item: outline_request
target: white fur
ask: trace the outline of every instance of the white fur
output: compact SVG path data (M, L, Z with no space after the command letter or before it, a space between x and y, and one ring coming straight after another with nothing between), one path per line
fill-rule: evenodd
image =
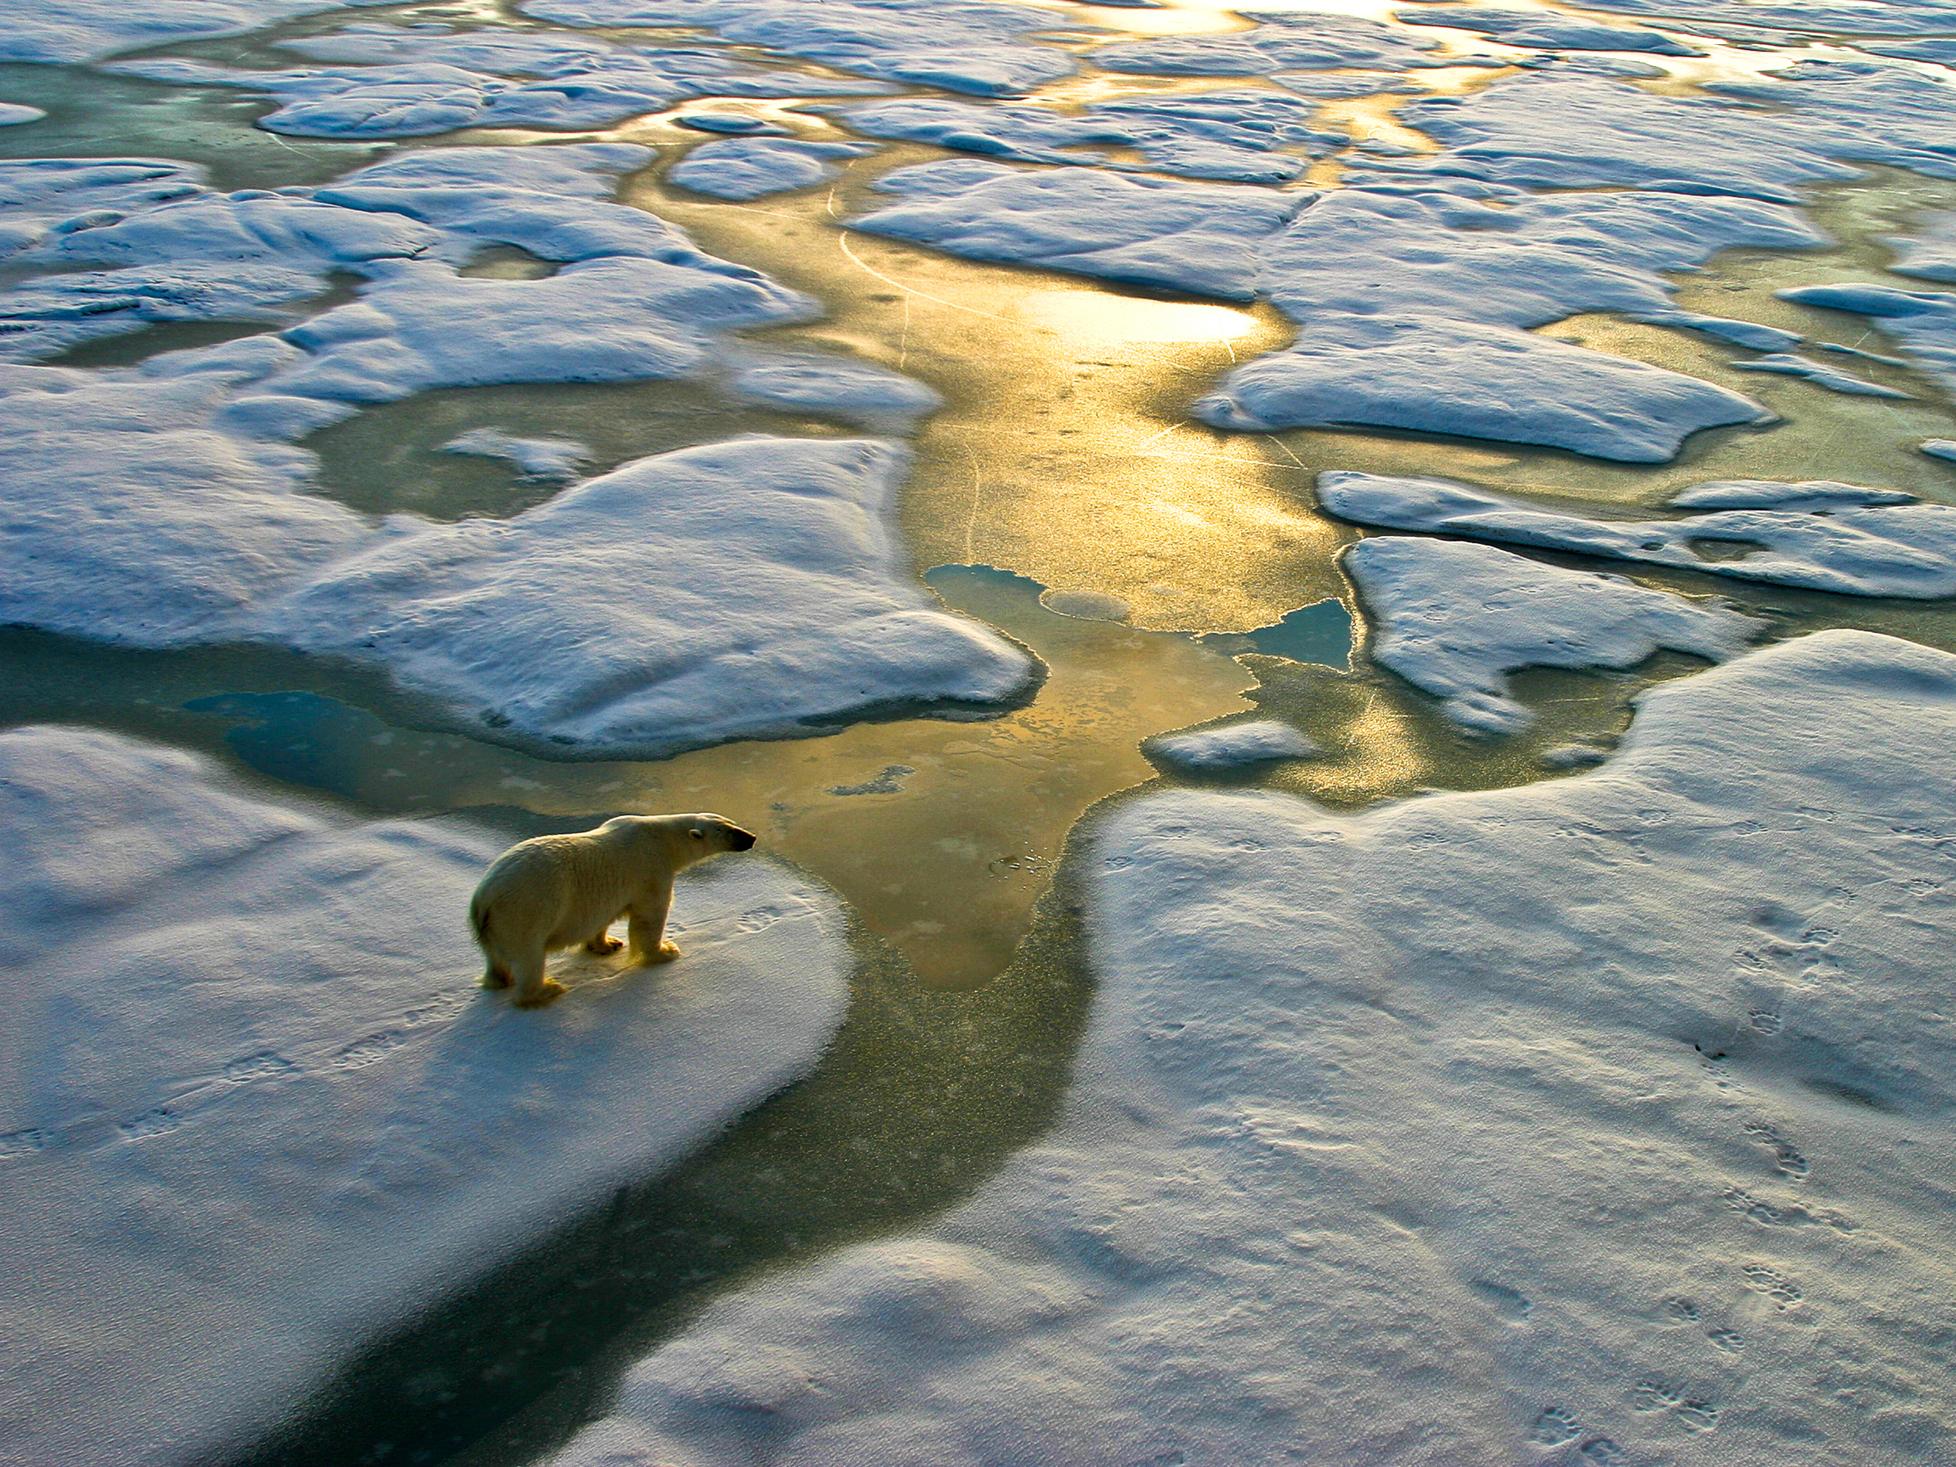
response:
M618 816L592 831L534 838L511 847L491 865L472 897L470 923L489 964L482 984L490 989L516 985L515 1003L526 1008L546 1003L565 990L544 974L547 952L581 945L596 953L610 953L621 945L607 930L622 913L628 915L632 961L643 963L670 961L680 950L663 937L675 873L708 856L752 847L755 837L721 816L701 813L658 816Z

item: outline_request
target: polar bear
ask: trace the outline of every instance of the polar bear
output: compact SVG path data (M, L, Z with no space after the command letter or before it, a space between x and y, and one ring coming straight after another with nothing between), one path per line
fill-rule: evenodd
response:
M679 957L679 948L663 938L676 872L722 852L751 850L758 838L720 815L701 813L655 816L621 815L588 832L532 838L510 848L491 865L472 897L469 921L489 964L481 985L486 988L516 987L515 1003L523 1008L544 1005L566 990L544 974L546 952L581 945L597 955L615 952L622 944L607 931L622 912L628 914L631 957L637 963L658 963Z

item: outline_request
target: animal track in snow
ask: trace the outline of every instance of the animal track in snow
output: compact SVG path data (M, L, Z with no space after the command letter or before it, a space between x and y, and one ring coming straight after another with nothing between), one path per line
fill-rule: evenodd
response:
M1799 1307L1804 1300L1804 1293L1798 1284L1780 1271L1766 1264L1748 1264L1742 1270L1748 1287L1768 1297L1779 1311L1784 1312Z
M1778 1034L1783 1029L1783 1017L1778 1012L1760 1008L1754 1008L1748 1011L1748 1023L1753 1030L1764 1035Z
M36 1126L0 1134L0 1162L44 1151L54 1140L53 1134Z
M339 1050L328 1063L335 1069L346 1070L364 1068L376 1063L406 1042L398 1031L382 1031L356 1040Z
M1776 1167L1783 1173L1797 1181L1804 1181L1809 1174L1810 1165L1806 1157L1767 1124L1755 1121L1745 1124L1744 1133L1772 1151Z
M1762 1227L1799 1227L1821 1224L1843 1234L1855 1232L1858 1225L1839 1214L1816 1212L1797 1202L1776 1203L1768 1201L1733 1185L1720 1195L1728 1206L1745 1216L1748 1220Z
M1632 1408L1641 1413L1664 1412L1689 1432L1702 1433L1715 1429L1719 1412L1718 1404L1699 1398L1686 1396L1682 1389L1651 1379L1637 1381L1632 1393Z
M1729 1328L1721 1327L1707 1331L1707 1338L1714 1347L1727 1353L1739 1353L1746 1347L1746 1340L1742 1333Z
M182 1125L182 1115L166 1107L156 1107L118 1125L117 1129L126 1141L138 1141L172 1133Z
M1511 1323L1523 1323L1532 1312L1533 1302L1519 1291L1503 1284L1483 1279L1471 1280L1471 1287L1485 1299Z
M1581 1426L1572 1415L1561 1407L1551 1406L1543 1409L1534 1422L1529 1439L1536 1444L1547 1447L1559 1447L1571 1441L1581 1434Z
M268 1050L229 1061L225 1066L224 1077L227 1082L236 1085L298 1072L298 1066L275 1051Z
M1680 1323L1688 1323L1695 1322L1701 1318L1701 1311L1696 1301L1684 1296L1674 1296L1664 1301L1665 1312L1671 1319Z
M1579 1455L1593 1467L1629 1467L1630 1457L1620 1445L1609 1437L1597 1437L1584 1442L1578 1450Z

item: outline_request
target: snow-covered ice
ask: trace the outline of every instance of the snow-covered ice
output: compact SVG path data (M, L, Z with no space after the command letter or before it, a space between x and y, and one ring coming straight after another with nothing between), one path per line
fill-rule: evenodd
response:
M1303 172L1306 158L1341 140L1310 126L1314 104L1263 89L1117 98L1075 114L1032 105L989 105L934 98L907 98L844 108L838 115L850 128L873 137L928 143L1016 161L1129 169L1140 167L1195 178L1248 183L1282 183ZM1146 160L1139 165L1115 160L1104 147L1135 148ZM1291 156L1276 149L1304 149L1304 156Z
M1028 264L1126 283L1167 287L1234 300L1250 299L1260 264L1260 245L1312 195L1257 188L1187 184L1084 169L1029 171L1000 163L955 159L900 168L877 181L879 191L901 195L901 201L851 222L867 232L925 244L968 258Z
M1934 439L1925 441L1918 446L1922 452L1933 457L1956 462L1956 440Z
M768 137L750 138L719 139L696 146L666 173L666 181L709 196L736 201L748 201L777 193L812 187L837 177L839 161L873 152L873 145L813 142Z
M1551 511L1453 481L1334 471L1318 476L1318 498L1327 512L1375 528L1442 534L1692 570L1723 577L1851 595L1935 599L1956 595L1956 507L1878 498L1864 507L1840 507L1839 490L1855 486L1739 482L1713 486L1739 505L1673 519L1604 520Z
M31 105L14 103L0 102L0 126L17 126L37 121L47 116L45 110Z
M253 30L286 18L351 6L382 4L389 0L171 0L165 5L130 4L127 0L0 0L0 61L82 62L124 51L199 38Z
M1313 758L1322 752L1319 746L1291 724L1271 719L1259 719L1155 737L1143 743L1143 751L1158 763L1174 769L1197 772L1227 770L1277 761Z
M883 91L883 86L799 72L756 71L714 51L676 47L633 49L553 36L546 32L451 32L441 27L370 26L288 43L288 47L328 60L342 58L358 63L256 71L173 57L115 63L108 69L174 84L233 87L273 98L280 104L256 125L286 135L343 139L410 138L474 127L585 129L611 125L703 95L851 94Z
M1833 284L1787 288L1776 293L1797 304L1853 313L1869 317L1875 328L1894 340L1914 363L1948 390L1956 391L1956 293L1902 290L1880 285Z
M1028 692L1036 676L1032 659L992 631L944 610L911 580L890 522L908 453L889 441L747 437L637 460L506 521L469 520L443 525L391 521L362 552L344 558L264 612L259 635L308 651L381 662L398 682L521 734L590 752L660 754L735 738L787 736L900 707L996 708ZM650 567L657 566L657 595L646 594Z
M591 457L588 446L576 440L547 437L526 437L507 434L493 429L469 430L440 446L443 452L492 458L507 461L525 478L542 481L569 482L578 477L580 465Z
M615 1409L556 1458L558 1467L669 1459L693 1464L1305 1460L1323 1464L1812 1460L1815 1449L1871 1467L1907 1467L1956 1455L1946 1377L1947 1177L1956 1165L1956 1035L1945 1020L1956 798L1956 658L1866 633L1829 632L1772 648L1649 692L1621 752L1597 771L1520 789L1441 795L1339 816L1285 794L1175 790L1119 807L1095 835L1090 915L1100 987L1059 1124L944 1219L725 1295L629 1374Z
M201 758L107 734L36 726L0 733L0 794L11 851L0 877L0 940L11 986L8 1040L0 1048L0 1249L9 1261L0 1288L0 1459L24 1462L209 1463L272 1425L354 1349L550 1233L619 1185L656 1174L813 1066L843 1018L851 963L835 899L794 871L763 859L727 860L682 879L673 914L684 960L586 987L536 1014L475 989L480 964L462 920L474 881L502 842L460 822L368 821L246 788ZM620 970L616 960L581 960L595 977Z
M1396 11L1395 19L1407 24L1465 29L1481 33L1506 45L1545 50L1641 52L1674 56L1699 56L1704 51L1654 30L1607 25L1541 10L1525 10L1470 4L1433 6Z
M1174 35L1109 43L1089 52L1092 63L1108 71L1176 76L1264 76L1287 70L1395 69L1437 63L1431 55L1439 44L1430 37L1362 17L1318 12L1264 14L1250 30L1216 34ZM1470 58L1451 57L1448 64L1470 62Z
M1380 427L1540 444L1612 460L1653 463L1672 459L1688 435L1707 427L1763 421L1772 416L1755 401L1696 378L1509 328L1435 319L1394 319L1353 315L1326 319L1285 352L1266 356L1231 372L1220 391L1197 402L1195 415L1212 426L1252 431L1297 427Z
M1897 273L1934 281L1956 282L1956 210L1935 211L1917 222L1913 235L1885 237L1881 242L1895 250L1897 256L1888 268Z
M1345 551L1342 562L1371 618L1369 657L1445 703L1446 715L1474 732L1511 733L1533 720L1531 712L1509 695L1506 674L1528 667L1623 668L1635 666L1665 648L1719 661L1737 653L1761 630L1761 623L1715 603L1699 602L1637 585L1624 579L1546 565L1487 545L1383 535L1362 540Z
M1908 399L1908 393L1855 375L1833 365L1794 353L1771 353L1754 359L1733 361L1733 369L1797 377L1829 390L1847 395L1882 397L1890 399Z
M867 77L981 95L1016 95L1075 72L1072 55L1039 39L1040 33L1064 24L1060 14L1000 0L524 0L521 7L528 15L565 24L592 27L679 26L707 28L724 40L812 60Z

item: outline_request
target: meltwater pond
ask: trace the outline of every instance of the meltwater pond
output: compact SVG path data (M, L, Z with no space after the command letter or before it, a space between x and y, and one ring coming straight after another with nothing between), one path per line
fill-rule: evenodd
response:
M1844 775L1800 738L1851 727L1847 694L1789 694L1800 667L1867 693L1889 715L1941 691L1934 653L1827 642L1833 653L1739 654L1746 639L1851 627L1956 652L1947 602L1846 596L1735 579L1754 542L1700 550L1698 564L1607 564L1584 554L1583 527L1691 512L1671 497L1705 482L1826 480L1956 504L1956 477L1918 444L1956 437L1930 324L1905 339L1876 319L1778 294L1789 287L1883 285L1935 296L1946 282L1895 273L1956 218L1956 158L1911 111L1955 88L1927 50L1930 5L1889 4L1895 34L1863 35L1842 6L1775 33L1771 6L1690 19L1626 0L1598 11L1464 7L1411 22L1388 0L1155 5L470 0L338 7L281 19L226 0L208 31L117 60L0 63L0 98L47 114L0 130L0 160L166 158L201 168L210 189L341 209L316 191L382 161L485 148L508 168L360 196L357 207L427 217L432 232L397 259L307 264L309 283L242 314L209 309L169 254L95 259L56 240L140 238L141 210L66 214L0 194L0 289L99 273L80 313L130 328L1 368L6 392L131 383L118 432L156 427L144 396L173 364L337 351L342 373L325 398L247 381L177 442L286 475L279 499L346 516L352 545L333 575L384 603L391 585L440 569L460 526L485 560L515 525L621 466L744 437L906 445L888 505L790 487L805 560L868 544L900 613L959 620L1032 671L1016 694L845 700L848 712L659 759L570 744L394 679L358 647L243 632L195 642L0 628L0 724L81 726L211 758L278 819L462 828L465 849L583 827L623 810L716 809L843 914L806 961L843 963L847 1014L820 1062L675 1167L566 1202L560 1225L455 1261L433 1297L371 1321L362 1344L252 1430L203 1441L184 1418L179 1459L319 1463L574 1463L620 1440L654 1454L679 1418L702 1450L744 1460L820 1454L819 1379L878 1380L879 1360L932 1369L931 1331L892 1349L912 1306L1009 1359L1037 1334L998 1327L956 1267L939 1277L934 1217L1020 1299L1116 1299L1162 1277L1207 1319L1234 1306L1198 1258L1168 1266L1134 1235L1122 1200L1223 1152L1270 1207L1247 1207L1210 1255L1322 1267L1377 1230L1418 1258L1384 1290L1451 1301L1474 1420L1407 1426L1400 1442L1474 1441L1484 1455L1589 1464L1673 1458L1714 1429L1735 1461L1787 1442L1749 1419L1732 1379L1741 1365L1783 1384L1807 1357L1748 1324L1752 1355L1675 1356L1634 1402L1533 1401L1557 1304L1490 1253L1455 1260L1439 1205L1373 1193L1403 1120L1393 1086L1334 1067L1304 1075L1312 1028L1437 1065L1423 1016L1463 1010L1402 983L1364 932L1329 943L1310 924L1372 898L1338 889L1349 832L1372 833L1413 911L1428 858L1462 873L1445 900L1504 872L1528 846L1535 880L1514 894L1564 889L1542 850L1654 889L1701 816L1694 784L1636 802L1634 770L1593 784L1549 785L1614 757L1641 691L1670 684L1667 708L1702 707L1738 777L1778 758L1816 791ZM1732 1014L1698 1005L1618 1074L1494 1013L1487 1032L1519 1047L1440 1067L1526 1093L1552 1049L1641 1157L1686 1144L1645 1124L1653 1106L1732 1176L1725 1202L1674 1205L1675 1236L1699 1293L1709 1278L1765 1279L1736 1303L1662 1305L1733 1338L1818 1247L1866 1248L1827 1220L1897 1219L1890 1197L1821 1197L1852 1161L1803 1097L1915 1092L1818 1059L1847 1022L1817 985L1834 932L1861 919L1794 919L1741 868L1743 819L1717 848L1732 885L1759 888L1757 913L1717 907L1738 942ZM644 341L687 364L582 379L575 342L547 372L454 352L426 391L379 388L407 347L379 307L404 279L502 292L495 306L622 267L643 273L584 318L597 360L615 320L666 312ZM1559 540L1491 535L1391 563L1469 568L1408 588L1344 553L1374 533L1320 506L1318 475L1443 480L1557 515ZM49 1094L83 1115L90 1082L0 1047L0 1192L32 1198L69 1143ZM1671 187L1647 155L1675 137L1619 125L1647 107L1721 102L1746 179L1779 179L1763 114L1799 152L1798 187ZM522 552L575 592L566 546L644 549L620 608L703 618L712 589L661 585L673 533L654 484L633 513ZM1615 462L1570 428L1691 392L1755 404L1662 462ZM460 910L426 913L426 948L388 958L475 1024L477 969ZM794 551L751 544L745 484L696 496L726 573L768 576ZM896 1461L968 1437L963 1409L888 1390ZM514 179L562 143L639 145L537 206ZM1787 543L1841 545L1841 504L1767 493L1749 510ZM1903 820L1873 841L1935 922L1933 820ZM840 1323L796 1384L740 1342L792 1332L812 1297ZM1595 147L1517 161L1540 117L1512 97L1593 109ZM423 622L452 638L478 588L425 584L387 631L417 653ZM0 441L0 500L37 534L57 475ZM1356 1434L1333 1440L1274 1375L1253 1432L1284 1422L1284 1441L1333 1461ZM139 486L92 474L96 497L68 504L74 542L139 521ZM1186 1112L1114 1075L1136 1044L1207 1089ZM170 1189L177 1127L137 1116L114 1155ZM1588 1026L1635 1032L1648 984L1605 964ZM1092 1161L1079 1217L1067 1186L1027 1185L1043 1141ZM1247 431L1243 382L1281 362L1287 385L1258 401L1315 426ZM1175 1394L1144 1424L1148 1453L1201 1457ZM1341 346L1392 323L1431 355L1392 348L1333 381ZM1445 679L1499 702L1510 731L1494 737L1441 703ZM666 674L640 630L581 649L592 662ZM1262 968L1349 954L1270 1010ZM1142 1166L1095 1154L1094 1138L1158 1115ZM1089 1371L1118 1358L1123 1328L1081 1327L1068 1358ZM740 330L714 317L714 291L746 280L767 314ZM1583 1119L1543 1102L1524 1129L1582 1153ZM1635 1382L1658 1365L1600 1326L1593 1350ZM145 582L141 546L99 560L124 604ZM1869 1462L1906 1428L1829 1422ZM0 350L46 326L45 294L0 321ZM1567 362L1630 405L1565 401ZM39 1400L0 1414L59 1444L58 1415ZM89 420L61 448L77 465L112 463ZM248 1085L288 1084L287 1072L249 1051L233 1064ZM1323 1331L1324 1368L1386 1379ZM1685 654L1661 608L1722 630ZM246 1090L192 1076L195 1103L244 1107ZM77 918L77 984L108 915ZM723 670L767 657L737 636L705 663ZM1335 1113L1338 1095L1366 1096L1363 1146ZM116 17L78 0L45 0L36 17ZM1318 1192L1348 1199L1343 1221L1306 1226ZM647 246L626 221L656 216L678 236ZM352 1035L345 1052L380 1067L395 1050ZM43 440L64 430L64 392L47 391ZM1574 1280L1580 1249L1543 1263L1545 1276ZM230 880L220 863L199 894L221 908ZM1896 790L1933 760L1887 760ZM576 1098L520 1090L525 1115Z

